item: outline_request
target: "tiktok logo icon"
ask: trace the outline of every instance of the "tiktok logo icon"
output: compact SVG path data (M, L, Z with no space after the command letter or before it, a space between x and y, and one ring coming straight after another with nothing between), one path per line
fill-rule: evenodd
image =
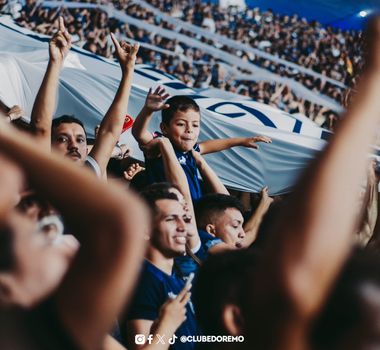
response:
M178 337L174 334L168 341L169 344L171 345L175 344L175 342Z

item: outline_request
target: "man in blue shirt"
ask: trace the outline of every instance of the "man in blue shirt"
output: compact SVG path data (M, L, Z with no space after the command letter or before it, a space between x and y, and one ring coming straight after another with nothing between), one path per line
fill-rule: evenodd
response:
M185 220L186 214L176 195L167 191L153 190L148 190L142 193L153 212L153 228L147 253L133 301L128 311L127 321L123 323L123 331L127 330L128 344L128 349L137 349L137 335L144 335L147 340L149 334L154 332L152 328L153 322L158 319L161 306L170 298L175 297L184 287L186 282L176 270L173 259L186 253L186 247L187 233ZM195 343L188 342L183 343L179 340L181 336L198 335L198 329L191 301L187 305L186 319L175 332L176 340L170 349L194 349Z

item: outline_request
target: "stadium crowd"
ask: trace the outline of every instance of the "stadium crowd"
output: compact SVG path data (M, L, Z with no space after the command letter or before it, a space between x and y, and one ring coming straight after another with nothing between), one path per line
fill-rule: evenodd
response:
M108 180L110 159L115 156L120 162L128 153L118 142L127 111L135 65L148 53L138 54L140 46L118 39L119 24L98 11L37 8L33 2L27 2L18 21L26 26L33 22L33 29L51 35L47 68L35 99L29 124L19 123L22 113L19 107L8 108L5 100L0 106L0 349L66 349L140 350L233 349L299 350L304 349L367 350L379 347L380 233L378 198L379 165L367 158L380 121L380 16L369 22L364 66L352 101L328 145L308 167L290 194L281 199L269 197L268 188L263 188L256 203L247 207L226 188L203 156L235 147L258 148L258 143L271 148L272 139L265 136L214 139L198 142L201 125L201 111L195 100L185 95L169 96L164 87L150 89L132 127L132 134L144 152L145 168L134 166L123 180ZM112 53L119 63L121 79L113 100L99 126L90 148L80 115L55 115L59 78L70 47L80 41L90 50L108 56ZM160 130L152 134L148 130L156 111L161 113ZM277 87L277 94L287 96L287 87ZM367 188L362 192L363 177L367 177ZM125 188L125 179L130 180L130 189Z
M31 0L17 12L17 22L21 25L37 32L49 35L53 33L59 15L63 15L74 43L94 53L107 57L112 57L112 45L108 34L113 31L119 39L133 39L139 42L153 45L165 51L157 51L150 48L141 48L137 62L150 64L159 69L176 76L189 86L199 88L213 87L250 97L259 102L269 104L291 113L302 113L324 127L333 130L338 115L327 108L305 99L283 83L236 80L233 73L227 71L223 63L208 54L176 40L172 40L132 25L125 24L113 18L108 18L108 13L94 9L44 8L41 4ZM173 16L195 25L205 28L211 32L219 33L237 41L310 69L327 77L332 78L351 87L355 77L359 73L362 54L360 32L350 31L343 31L329 27L325 28L317 22L310 22L295 15L290 17L275 14L270 10L262 12L258 9L240 11L235 8L226 9L200 2L191 3L178 1L174 2L161 0L150 2L157 8ZM181 29L181 33L221 49L278 75L282 77L290 78L314 92L324 94L342 105L345 93L344 89L322 79L314 77L256 55L231 48L185 30ZM142 21L167 29L173 29L173 25L169 24L142 6L126 1L113 1L114 7ZM109 0L101 3L110 4Z

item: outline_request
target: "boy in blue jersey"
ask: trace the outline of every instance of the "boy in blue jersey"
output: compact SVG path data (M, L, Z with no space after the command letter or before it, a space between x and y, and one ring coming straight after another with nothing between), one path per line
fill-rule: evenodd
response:
M186 282L176 270L174 264L174 258L183 255L186 251L185 247L188 233L186 227L186 214L176 195L167 191L155 190L148 190L142 193L153 213L153 227L150 242L136 291L125 321L122 324L122 331L127 331L128 349L138 349L136 342L138 335L144 335L147 340L149 335L155 333L153 325L154 321L159 318L159 312L161 307L169 298L173 298L183 290ZM171 345L170 349L194 349L195 343L187 342L182 344L179 340L181 336L199 335L191 299L186 307L186 319L177 330L172 338L177 340Z
M148 131L148 127L154 112L162 111L162 121L160 125L162 134L169 139L172 144L178 160L185 172L189 184L192 200L198 200L202 195L198 174L196 162L191 152L193 149L203 154L220 151L237 146L242 146L257 149L257 142L271 143L271 139L264 136L210 140L197 144L198 138L200 131L200 109L196 102L189 96L178 95L166 100L169 96L162 87L158 87L154 92L150 89L145 102L144 106L136 119L131 132L145 153L146 169L149 183L166 181L163 165L158 153L155 149L150 149L149 144L157 135L153 135Z

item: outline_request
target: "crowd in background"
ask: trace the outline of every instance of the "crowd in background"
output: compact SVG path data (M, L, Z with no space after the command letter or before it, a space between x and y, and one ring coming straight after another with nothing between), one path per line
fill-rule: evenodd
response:
M306 100L283 84L272 82L237 81L234 74L226 70L223 64L209 54L178 41L169 39L135 26L126 24L108 16L105 12L95 9L46 8L34 1L29 0L16 15L17 21L20 25L40 33L50 35L54 33L54 25L59 15L63 16L68 26L68 31L73 37L74 44L92 52L107 57L112 57L112 46L109 37L110 32L114 32L118 38L133 39L142 43L150 44L173 53L155 51L148 48L141 48L137 63L146 63L175 76L190 87L201 88L213 87L240 94L260 102L274 106L291 113L302 113L324 127L333 130L338 115L327 108ZM150 1L153 6L172 16L235 40L239 42L299 65L336 80L350 87L355 75L359 72L362 54L360 39L361 33L356 31L342 31L336 28L326 27L315 21L310 22L296 15L284 16L274 13L270 10L262 11L255 9L239 10L235 7L227 9L201 2L161 1ZM231 48L182 29L181 33L221 49L278 75L293 79L312 91L326 95L341 104L344 98L345 90L322 79L310 76L297 70L255 55ZM129 15L145 22L167 29L175 29L173 26L143 7L128 1L113 1L111 5ZM109 5L109 1L101 2Z

